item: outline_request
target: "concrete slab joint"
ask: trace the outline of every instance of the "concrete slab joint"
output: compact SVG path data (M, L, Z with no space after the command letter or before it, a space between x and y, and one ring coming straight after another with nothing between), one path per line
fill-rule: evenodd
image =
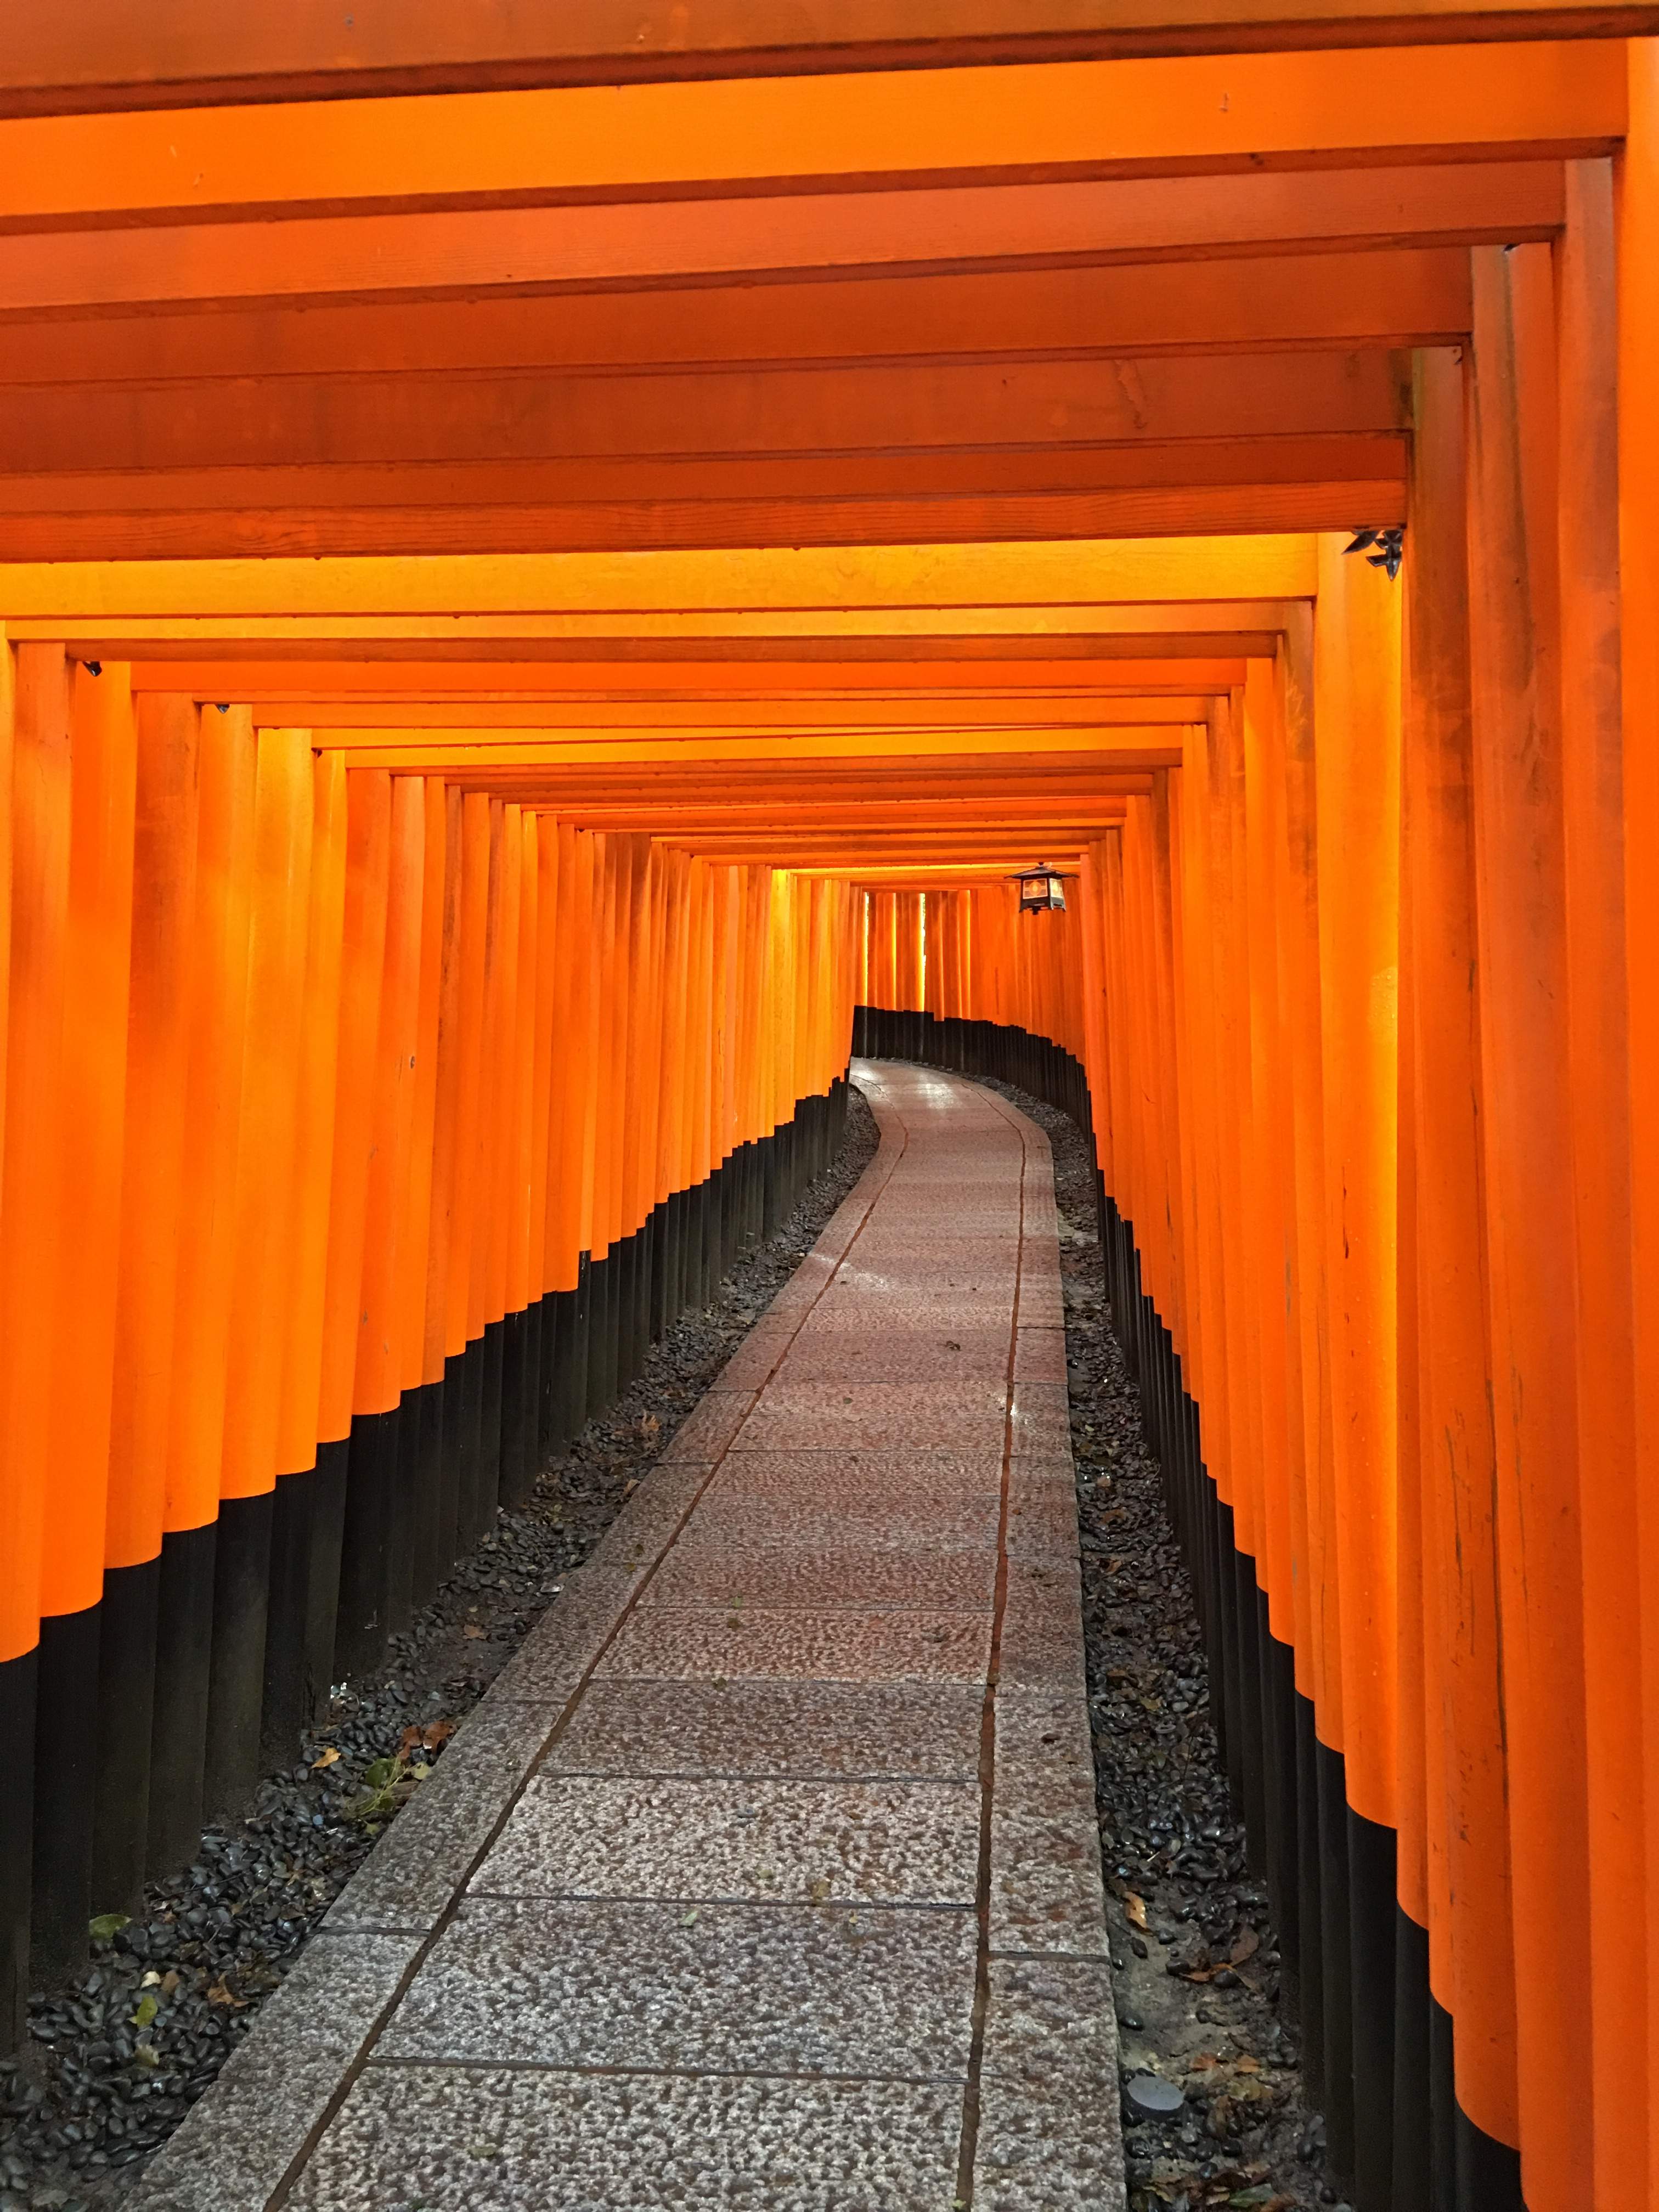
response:
M941 1073L854 1063L882 1127L881 1152L810 1257L447 1752L430 1785L382 1839L236 2056L149 2172L134 2212L565 2212L759 2204L782 2212L1114 2212L1124 2203L1117 2059L1093 1792L1048 1146L998 1097Z

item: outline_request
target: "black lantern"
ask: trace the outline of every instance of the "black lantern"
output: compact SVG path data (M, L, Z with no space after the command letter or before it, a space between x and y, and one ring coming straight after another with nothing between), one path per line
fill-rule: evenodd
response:
M1019 909L1022 914L1065 909L1063 878L1058 871L1040 863L1034 867L1019 872L1013 878L1019 888Z

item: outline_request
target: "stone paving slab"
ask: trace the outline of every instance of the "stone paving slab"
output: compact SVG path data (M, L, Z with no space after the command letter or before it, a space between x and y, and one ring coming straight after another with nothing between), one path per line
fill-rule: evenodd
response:
M765 2212L939 2212L954 2200L963 2099L957 2085L786 2078L585 2075L526 2069L375 2066L360 2079L287 2200L301 2212L684 2212L706 2206L765 2208Z
M794 1382L780 1378L769 1388L732 1435L736 1450L981 1449L995 1454L1001 1447L1007 1419L1007 1387L1001 1380L896 1382Z
M901 1452L842 1446L828 1451L732 1451L722 1463L690 1534L694 1536L708 1506L744 1494L787 1503L850 1502L861 1494L885 1500L947 1503L952 1496L1001 1494L1004 1451L1000 1441L967 1451L925 1448Z
M304 2153L349 2069L418 1955L421 1938L414 1934L340 1936L325 1931L314 1936L302 1957L262 2010L254 2031L230 2057L210 2093L194 2107L149 2169L137 2194L145 2212L260 2212L291 2164Z
M841 1905L648 1905L587 1899L520 1901L481 1898L465 1902L414 1981L377 2050L377 2058L721 2073L826 2073L872 2078L908 2078L923 2073L965 2083L969 2062L977 1927L970 1908L921 1911Z
M798 1607L936 1612L960 1610L989 1613L994 1603L996 1559L988 1545L951 1552L929 1547L909 1551L845 1544L831 1548L817 1546L751 1545L731 1539L719 1544L682 1542L668 1557L643 1594L642 1606Z
M887 1782L557 1776L537 1778L526 1790L471 1885L478 1894L546 1897L579 1895L760 1901L971 1904L975 1895L980 1808L975 1787L951 1782Z
M804 1261L345 1891L298 1966L131 2201L143 2212L652 2212L666 2207L807 2212L1116 2212L1123 2206L1117 2067L1085 1688L1055 1212L1047 1140L995 1095L945 1075L859 1066L884 1131L878 1156Z
M829 1558L848 1548L925 1553L934 1547L955 1553L980 1544L994 1554L1001 1510L999 1494L951 1486L915 1491L897 1503L873 1480L831 1482L826 1477L822 1497L801 1502L787 1496L773 1504L756 1487L711 1492L693 1525L700 1550L728 1543L794 1553L812 1549Z
M999 1383L1007 1376L1009 1352L1006 1328L964 1329L955 1334L946 1329L879 1329L838 1332L815 1329L808 1322L796 1337L780 1370L779 1380L791 1383L953 1381L963 1376Z
M729 1611L664 1607L637 1612L607 1650L599 1673L687 1680L804 1680L824 1681L985 1681L990 1655L992 1614L942 1611L873 1612L744 1605Z
M789 1681L665 1682L623 1679L593 1681L544 1763L543 1772L701 1774L806 1778L975 1779L979 1770L984 1692L979 1684L832 1684Z

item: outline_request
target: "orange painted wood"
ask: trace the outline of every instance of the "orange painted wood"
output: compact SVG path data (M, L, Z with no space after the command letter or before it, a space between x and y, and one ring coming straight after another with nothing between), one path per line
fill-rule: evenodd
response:
M1120 378L1079 360L659 371L641 380L603 371L425 377L406 374L228 381L204 390L200 408L181 411L168 385L128 385L116 410L84 388L31 386L11 392L0 429L0 466L10 471L159 470L332 464L558 461L818 454L1002 446L1071 447L1116 441L1354 437L1404 428L1402 380L1384 350L1146 357ZM665 507L721 494L732 504L739 485L702 478L684 487L638 471L629 481L528 484L512 503L653 497ZM1362 449L1348 443L1326 454L1304 448L1322 477L1397 474L1384 448L1363 471L1355 465ZM875 481L893 499L907 489L901 472ZM507 490L499 477L482 485L481 507ZM800 489L823 496L835 488L824 473ZM972 489L922 479L919 493Z
M1410 1066L1416 1205L1413 1241L1418 1358L1414 1380L1423 1462L1425 1628L1437 1632L1437 1658L1425 1686L1439 1692L1427 1712L1427 1805L1444 1801L1443 1837L1431 1818L1427 1831L1431 1986L1456 2021L1456 2094L1465 2112L1499 2142L1518 2141L1512 1910L1494 1493L1498 1474L1489 1399L1486 1224L1481 1200L1482 1082L1477 997L1472 720L1465 505L1464 369L1448 354L1423 362L1417 398L1419 476L1407 610L1407 674L1403 775L1408 895L1401 961L1409 963Z
M769 545L906 544L935 537L971 544L1113 535L1189 537L1196 532L1297 532L1349 527L1342 519L1363 515L1374 526L1391 526L1405 516L1399 441L1390 440L1369 475L1272 481L1270 459L1262 482L1098 491L1055 491L769 501L763 498L550 507L336 507L28 516L7 520L6 539L21 557L55 562L171 553L177 558L235 559L260 554L395 556L451 553L608 550ZM1176 472L1200 473L1201 453Z
M305 731L272 729L258 733L249 869L251 896L246 948L246 1013L233 1213L234 1239L220 1488L222 1497L252 1497L272 1487L279 1469L283 1371L297 1304L291 1237L299 1206L301 1182L315 1170L298 1152L314 796L312 755Z
M374 1125L374 1085L385 969L392 822L391 777L380 770L361 770L347 775L347 831L337 1077L318 1441L329 1443L349 1436L352 1418L362 1300L369 1158Z
M1613 176L1607 162L1583 162L1568 170L1569 222L1554 258L1559 434L1559 561L1561 586L1561 759L1577 1316L1577 1460L1581 1472L1593 2051L1598 2090L1593 2188L1605 2197L1650 2165L1646 1944L1645 1856L1646 1802L1631 1785L1632 1741L1645 1730L1642 1685L1631 1681L1628 1624L1641 1614L1640 1505L1637 1463L1627 972L1625 961L1626 727L1622 709L1617 384L1618 282Z
M303 317L282 309L227 307L212 313L151 312L141 319L58 319L14 325L0 363L0 384L93 384L320 376L349 366L355 374L637 367L1050 355L1117 357L1197 347L1207 351L1336 345L1449 343L1467 335L1470 313L1468 258L1452 246L1346 252L1327 247L1315 272L1301 255L890 275L723 285L310 307ZM1559 172L1551 211L1559 220Z
M155 1558L167 1520L168 1445L185 1194L216 1139L218 1125L187 1123L191 1052L193 969L212 950L196 927L200 712L193 700L161 694L137 701L134 890L128 1030L126 1109L106 1540L107 1563L119 1568ZM187 1126L197 1131L190 1185L185 1176Z
M18 220L203 211L238 204L272 210L465 199L674 193L724 179L747 185L840 177L927 182L988 169L1007 178L1176 164L1230 167L1375 146L1436 152L1499 147L1596 150L1625 126L1625 70L1617 45L1537 42L1515 46L1183 58L700 85L556 90L16 120L0 124L0 197ZM1477 70L1480 100L1468 97Z
M347 854L347 775L342 756L313 755L312 854L305 994L306 1021L301 1043L296 1140L300 1158L310 1165L301 1178L293 1236L294 1300L284 1367L277 1462L277 1473L300 1472L314 1464L320 1431L319 1401L326 1308L337 1065L339 1047Z
M224 1453L232 1307L239 1256L236 1234L240 1141L248 1034L249 935L252 921L258 743L246 710L191 709L202 726L189 765L196 781L196 841L189 974L187 1081L177 1141L182 1144L182 1181L173 1236L177 1243L176 1318L169 1338L168 1366L160 1382L167 1407L167 1527L170 1530L203 1528L217 1516Z
M118 664L94 678L84 667L71 671L70 699L70 809L64 996L62 1051L61 1187L74 1206L76 1228L63 1239L53 1334L50 1452L53 1473L53 1509L46 1523L40 1601L45 1615L95 1604L102 1590L110 1463L124 1158L136 794L136 736L129 671Z
M1566 2024L1590 2014L1587 1887L1553 1897L1547 1942L1539 1916L1564 1864L1588 1865L1581 1486L1576 1453L1576 1297L1566 1011L1570 1002L1565 906L1554 312L1549 256L1529 247L1476 257L1474 375L1470 416L1470 535L1477 889L1491 1358L1498 1468L1496 1505L1504 1614L1503 1681L1515 1913L1521 2152L1528 2202L1546 2212L1583 2201L1582 2138L1565 2122L1567 2106L1591 2097L1589 2041ZM1522 1249L1553 1255L1548 1279Z
M1628 728L1651 730L1659 714L1659 629L1645 614L1659 600L1659 555L1651 520L1659 508L1659 420L1653 392L1659 308L1640 274L1659 252L1659 45L1646 40L1629 47L1630 123L1620 180L1618 250L1620 278L1618 362L1622 704ZM1659 939L1659 872L1638 864L1626 867L1626 963L1630 1014L1632 1249L1636 1324L1637 1446L1643 1583L1650 1590L1659 1563L1659 1517L1650 1509L1659 1495L1659 964L1650 956ZM1659 816L1659 753L1640 743L1626 751L1625 805L1629 854L1650 850ZM1644 1773L1653 1773L1659 1740L1659 1640L1644 1635L1642 1644ZM1649 2111L1659 2078L1659 1915L1647 1915ZM1659 1826L1650 1791L1647 1799L1645 1892L1650 1900L1659 1894Z
M70 698L68 666L61 652L24 647L17 653L9 798L11 823L9 973L0 1279L0 1437L3 1439L6 1481L0 1487L6 1542L0 1578L0 1657L10 1660L37 1644L50 1466L52 1319L56 1310L63 1162L58 1110L71 848Z
M1114 178L1105 181L964 185L903 191L439 213L296 216L251 229L247 222L199 222L142 230L19 233L0 242L0 315L18 317L223 307L406 303L598 284L654 286L674 277L952 271L965 264L1000 265L1060 259L1082 266L1279 252L1486 242L1550 235L1564 216L1559 169L1552 161L1512 158L1536 149L1504 147L1451 167L1357 166L1323 169L1316 196L1296 173Z
M531 8L481 0L459 15L440 0L359 0L348 23L323 0L305 0L276 17L228 17L195 0L169 0L140 24L115 0L79 0L71 9L23 20L0 77L0 113L29 114L566 84L726 77L1079 59L1109 56L1636 33L1659 27L1640 0L1377 0L1333 14L1327 0L1191 0L1185 5L1097 0L989 0L969 9L928 0L843 0L828 18L739 0L637 9L623 21L604 0L545 0Z
M413 1117L410 1140L407 1194L407 1255L401 1269L404 1304L400 1322L403 1387L405 1390L442 1379L444 1357L439 1316L447 1262L434 1262L434 1213L441 1200L436 1180L439 1052L446 959L453 929L453 908L450 896L449 795L441 778L423 779L422 929Z

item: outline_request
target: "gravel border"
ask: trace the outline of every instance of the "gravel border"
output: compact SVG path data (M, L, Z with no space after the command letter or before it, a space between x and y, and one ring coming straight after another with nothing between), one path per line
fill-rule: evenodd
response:
M370 1677L338 1686L326 1726L304 1738L293 1768L264 1779L246 1820L205 1831L197 1862L177 1877L148 1888L142 1917L94 1937L91 1968L73 1987L38 1995L30 2004L31 2047L0 2064L0 2212L103 2212L130 2197L147 2162L212 2081L379 1836L441 1760L444 1745L602 1535L764 1308L793 1273L875 1154L879 1136L868 1106L854 1087L841 1152L769 1240L733 1267L709 1308L685 1314L652 1350L641 1376L582 1432L520 1511L506 1512Z
M1052 1146L1060 1237L1073 1443L1076 1467L1091 1731L1124 2082L1151 2073L1180 2087L1183 2102L1167 2121L1145 2118L1126 2096L1123 2117L1131 2212L1196 2205L1255 2208L1255 2212L1349 2212L1323 2168L1324 2121L1305 2101L1295 2025L1279 2013L1279 1951L1265 1885L1246 1867L1244 1828L1232 1805L1209 1713L1207 1664L1186 1568L1164 1505L1158 1463L1143 1435L1137 1393L1110 1326L1088 1141L1066 1114L1010 1085L985 1081L1042 1127Z

